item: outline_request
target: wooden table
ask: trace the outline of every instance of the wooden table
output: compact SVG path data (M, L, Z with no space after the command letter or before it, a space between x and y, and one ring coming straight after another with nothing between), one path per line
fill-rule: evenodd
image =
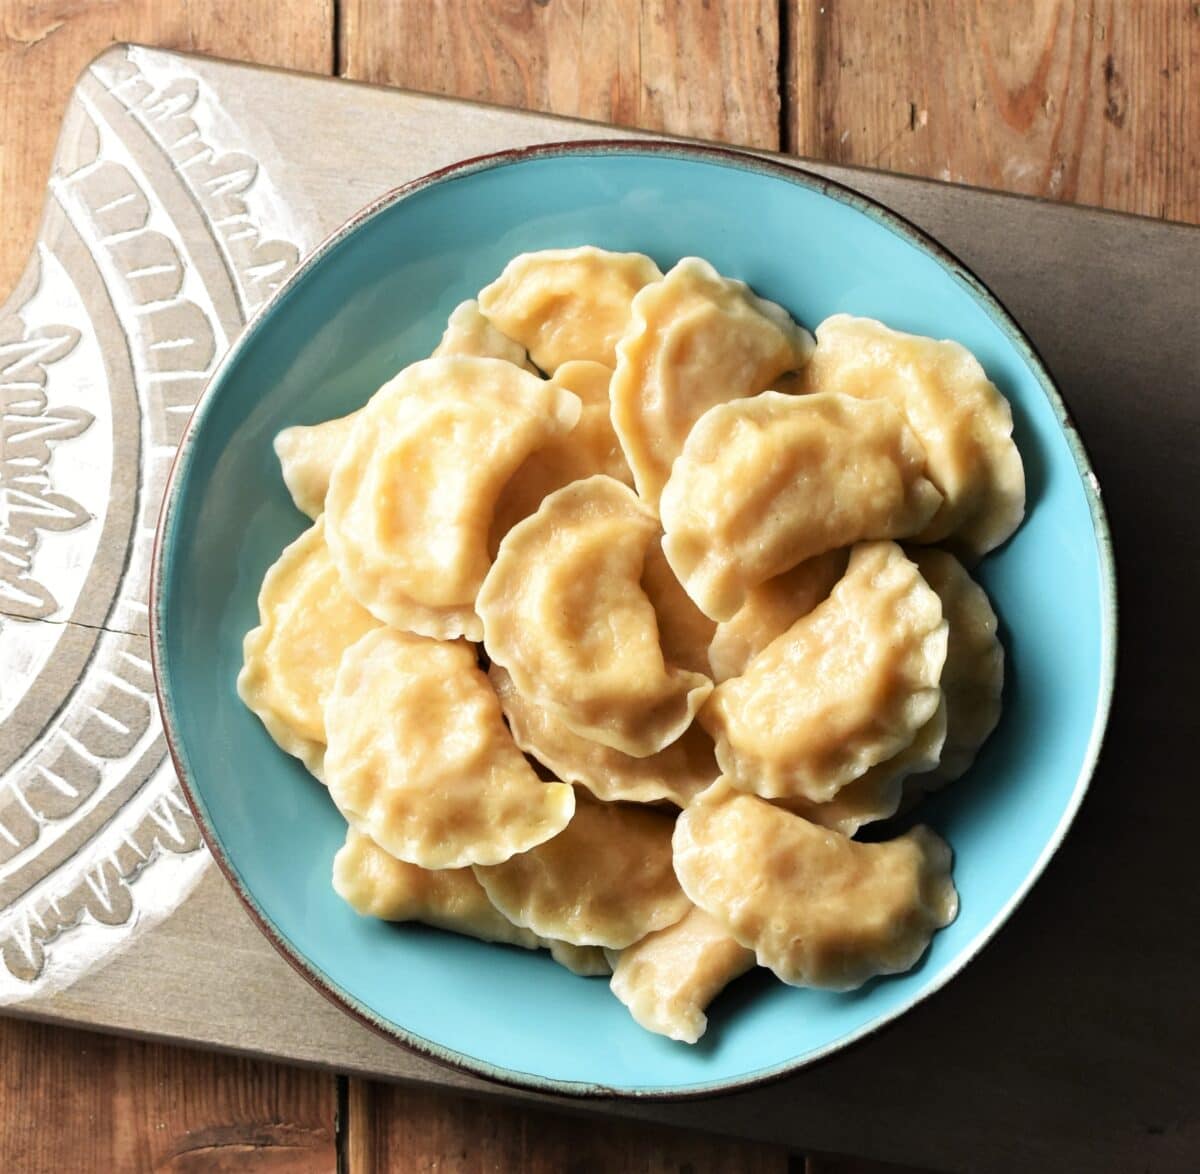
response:
M156 0L0 0L0 291L10 287L29 254L63 102L80 67L112 40L130 40L671 131L1194 222L1200 221L1200 107L1184 100L1200 91L1200 4L1153 0L982 6L965 0L875 2L871 0L592 0L271 0L163 2ZM0 1169L27 1172L70 1170L470 1171L667 1170L862 1174L869 1167L848 1159L803 1158L768 1147L702 1138L642 1125L589 1121L176 1048L0 1020Z

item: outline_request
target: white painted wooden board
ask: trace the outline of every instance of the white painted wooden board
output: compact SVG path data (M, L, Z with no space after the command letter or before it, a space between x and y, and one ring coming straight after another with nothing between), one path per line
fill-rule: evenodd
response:
M461 158L533 142L634 134L531 114L141 49L109 50L81 78L65 121L36 252L0 323L0 1002L12 1013L230 1048L390 1077L496 1093L486 1083L438 1068L370 1034L305 985L258 935L208 858L165 758L146 654L146 571L157 507L174 443L215 362L248 316L320 238L384 190ZM1193 1170L1200 1164L1200 1002L1194 993L1200 901L1190 846L1200 809L1193 750L1197 637L1192 612L1200 576L1191 503L1200 476L1200 230L875 173L811 165L891 205L939 238L982 274L1036 340L1076 414L1104 485L1122 573L1122 666L1107 750L1075 832L1010 927L944 991L879 1036L790 1080L741 1096L676 1105L594 1103L575 1106L946 1169Z

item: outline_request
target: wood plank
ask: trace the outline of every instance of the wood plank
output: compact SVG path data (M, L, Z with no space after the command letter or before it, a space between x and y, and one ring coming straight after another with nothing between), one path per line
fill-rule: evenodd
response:
M0 205L4 210L4 227L0 237L0 302L15 282L28 257L44 201L45 185L65 103L81 69L109 44L127 40L322 73L331 72L333 56L333 0L251 0L230 5L211 0L180 4L149 0L0 0Z
M559 1174L563 1171L620 1171L624 1174L784 1174L803 1165L778 1147L736 1142L634 1122L588 1120L395 1085L351 1083L346 1154L349 1174L401 1169L408 1174L496 1174L515 1170L527 1174Z
M775 0L742 0L738 3L701 3L660 0L559 0L517 4L507 0L399 0L385 5L368 0L346 0L340 6L340 73L347 77L514 106L768 148L779 144L778 11Z
M222 1174L227 1171L279 1174L332 1174L336 1167L335 1136L336 1100L332 1077L313 1071L12 1020L0 1022L0 1169L35 1174L63 1171L159 1171L177 1174Z
M1200 122L1193 109L1200 82L1200 4L1151 0L1041 0L1019 6L980 4L973 0L899 0L882 8L872 0L788 0L785 74L789 81L787 150L835 162L880 168L1179 220L1200 221Z

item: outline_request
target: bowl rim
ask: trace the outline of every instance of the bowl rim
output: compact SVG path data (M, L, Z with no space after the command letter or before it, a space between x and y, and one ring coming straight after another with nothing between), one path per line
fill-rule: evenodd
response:
M1110 717L1117 664L1118 622L1117 577L1111 532L1098 479L1074 418L1035 346L1001 300L960 258L911 221L869 196L787 160L728 147L670 139L619 139L599 137L518 147L466 158L425 174L381 194L328 234L251 316L210 375L185 428L172 463L160 509L152 553L149 609L151 662L166 744L182 791L211 854L253 922L295 971L341 1010L376 1033L433 1062L460 1073L544 1095L671 1102L750 1090L806 1069L883 1029L945 987L983 950L1020 905L1062 843L1075 818L1096 768ZM414 1033L382 1017L328 975L288 939L257 902L228 855L210 819L207 806L187 771L172 700L165 685L165 632L164 581L178 507L194 441L221 384L260 329L320 261L363 224L394 205L443 182L536 159L619 155L665 157L747 171L793 183L857 210L932 258L973 296L1033 373L1067 442L1085 493L1097 548L1101 593L1101 655L1099 687L1088 744L1071 794L1056 827L1016 890L956 959L925 988L878 1018L810 1053L744 1075L675 1086L620 1087L540 1076L477 1059Z

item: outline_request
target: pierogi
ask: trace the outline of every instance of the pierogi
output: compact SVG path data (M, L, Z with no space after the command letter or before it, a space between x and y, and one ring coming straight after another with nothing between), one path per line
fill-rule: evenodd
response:
M563 363L573 360L587 360L614 367L617 343L628 326L634 297L641 288L661 278L661 272L651 259L639 253L615 253L589 246L548 250L522 254L510 261L501 275L478 295L481 311L505 334L522 344L539 368L552 376Z
M915 549L912 556L926 581L940 597L948 628L947 654L941 682L947 711L947 732L939 763L918 781L925 790L956 780L969 769L977 753L999 722L1004 678L1004 653L997 634L997 618L985 593L953 555L937 549Z
M756 655L743 674L716 687L700 719L714 737L718 764L737 787L770 798L800 798L816 803L828 802L842 787L908 747L942 702L939 682L946 655L947 631L939 598L896 543L874 541L854 547L845 574L827 599Z
M664 658L669 662L696 673L711 675L710 652L717 625L699 610L684 589L666 559L660 540L651 542L646 551L641 584L654 609Z
M742 673L753 658L797 620L809 613L826 598L845 571L850 549L839 549L815 556L747 591L744 602L731 619L716 625L708 650L708 658L711 676L717 684Z
M335 856L333 867L333 888L360 915L396 922L414 921L488 942L504 943L528 949L547 948L554 959L574 972L586 975L607 974L611 970L599 947L579 947L543 939L529 930L512 924L493 906L469 867L431 870L396 859L354 828L348 828L346 840Z
M787 984L850 991L874 976L909 970L925 951L934 932L955 919L959 900L950 877L951 851L929 828L921 827L885 843L859 843L733 788L723 778L682 813L675 827L673 845L676 873L690 900L712 916L765 967Z
M888 402L828 394L790 396L771 391L711 408L696 424L673 467L660 501L665 556L689 595L703 613L721 622L733 619L751 589L817 555L863 540L905 537L919 532L936 510L942 497L924 475L925 455L900 412Z
M601 364L588 361L570 361L560 366L550 382L577 396L582 406L579 420L572 429L534 452L526 459L503 488L495 508L489 545L493 555L504 535L518 522L531 515L549 494L574 481L603 473L632 487L632 477L611 425L608 389L613 371Z
M661 751L683 733L713 688L707 676L665 663L654 608L640 585L647 548L657 537L657 521L630 489L609 477L597 476L566 486L546 499L535 514L507 533L476 600L487 654L509 672L517 689L578 734L637 758Z
M712 739L698 723L690 726L680 737L656 753L646 757L632 757L592 739L578 735L547 710L530 701L517 690L509 673L497 664L492 664L488 672L516 744L560 780L582 785L600 800L645 803L667 801L681 808L714 781L718 774Z
M282 430L275 438L274 445L286 487L298 509L315 519L323 509L334 465L351 432L358 414L354 412L316 425L297 425ZM505 336L480 313L477 303L473 299L461 303L452 313L440 342L433 352L432 356L457 355L498 358L513 363L535 374L536 370L529 362L523 347Z
M336 464L326 502L327 540L346 587L376 617L392 626L436 638L481 638L482 628L474 608L475 597L491 563L488 540L496 502L505 483L527 455L574 428L582 410L577 396L501 360L469 357L443 357L414 363L378 391L361 412Z
M530 928L539 935L578 945L622 949L683 917L689 906L676 878L672 862L672 818L662 811L623 804L601 804L584 793L578 795L574 815L564 830L551 839L500 864L475 868L475 873L493 904L513 923Z
M355 412L314 425L295 425L282 430L275 437L273 447L280 464L285 485L296 507L311 518L316 519L323 511L333 468L353 429L359 413Z
M755 954L738 943L718 920L695 906L681 920L642 939L616 955L610 988L644 1029L693 1045L703 1036L707 1028L706 1006L731 982L754 966Z
M382 850L371 838L350 826L344 844L334 857L333 884L336 893L361 915L394 922L415 921L489 942L499 942L535 949L543 945L542 939L526 928L515 926L493 906L469 867L430 870L401 860Z
M283 551L265 575L258 597L259 623L243 640L243 665L236 683L241 700L259 717L276 744L299 759L318 779L322 779L326 739L323 709L344 651L380 623L344 589L326 545L323 518L319 520Z
M385 627L369 633L344 654L325 709L328 746L324 760L330 796L348 822L396 858L431 869L457 868L472 864L496 864L557 835L570 821L576 804L569 784L541 781L511 739L495 695L469 643L432 640Z
M634 476L640 497L655 508L672 467L696 421L712 406L769 389L781 374L804 366L813 349L813 339L780 306L757 297L744 283L720 276L707 261L692 256L678 262L662 280L646 286L633 301L633 321L618 346L616 368L611 390L613 423Z
M966 556L977 558L1005 541L1023 520L1026 484L1021 457L1012 438L1013 419L1009 403L988 378L975 356L960 344L895 331L874 320L839 314L828 318L817 327L817 347L804 374L804 389L813 392L836 392L867 399L886 398L903 412L927 455L929 476L944 496L940 508L918 537L921 542L945 541Z
M947 707L944 697L932 717L918 730L911 744L886 761L877 764L844 786L828 801L816 803L800 798L771 800L780 806L821 826L852 836L863 826L891 817L899 811L908 792L919 787L939 765L947 735Z
M441 339L430 357L457 356L469 356L500 359L514 364L535 375L539 373L521 344L503 333L482 313L476 300L470 299L459 304L451 314Z

